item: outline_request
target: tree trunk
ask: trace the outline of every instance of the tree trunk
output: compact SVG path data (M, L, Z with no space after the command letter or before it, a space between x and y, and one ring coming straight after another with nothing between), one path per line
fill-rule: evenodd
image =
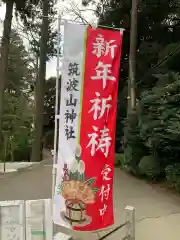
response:
M12 0L8 0L10 1L6 1L6 12L4 22L4 27L2 39L1 50L0 70L0 77L1 75L0 82L0 150L2 147L2 136L3 138L2 131L3 116L4 108L4 97L5 85L7 82L8 68L8 64L9 46L11 30L12 19L13 11L13 7L14 1Z
M137 13L138 0L132 0L131 19L130 41L129 63L129 69L128 88L128 109L127 113L129 114L135 110L136 104L136 63L137 39L137 17L138 11Z
M48 32L48 23L49 25L48 17L49 7L48 0L44 0L43 3L43 17L41 29L40 50L40 58L39 73L37 78L36 87L35 92L36 90L35 99L35 120L34 139L32 149L32 153L31 160L35 162L37 161L41 161L42 155L42 143L43 133L44 113L44 90L45 86L46 68L47 52Z

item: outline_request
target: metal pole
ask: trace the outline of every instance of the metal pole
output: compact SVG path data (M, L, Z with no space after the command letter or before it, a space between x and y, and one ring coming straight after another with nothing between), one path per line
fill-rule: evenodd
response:
M57 68L56 87L56 92L55 109L55 122L54 139L54 150L53 161L52 178L52 214L53 212L53 203L54 195L55 191L54 191L56 180L56 171L57 153L57 148L58 132L58 128L57 130L58 125L58 121L57 114L58 116L58 111L59 89L59 81L60 73L59 75L60 67L60 50L61 32L61 28L60 30L61 24L61 18L59 14L58 19L58 38L57 55Z

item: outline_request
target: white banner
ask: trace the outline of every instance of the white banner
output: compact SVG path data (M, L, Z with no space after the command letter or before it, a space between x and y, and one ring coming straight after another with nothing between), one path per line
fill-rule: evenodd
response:
M81 91L83 87L82 74L83 76L84 46L84 40L86 35L86 31L87 27L83 25L78 25L66 22L65 21L64 32L63 61L62 74L61 92L60 113L59 143L58 152L58 157L56 183L54 205L54 211L53 218L55 223L66 227L71 228L71 224L67 220L65 217L66 208L65 204L65 200L59 193L59 186L66 177L66 170L67 166L71 168L73 163L74 163L75 153L78 141L79 129L79 118L81 103L80 104L81 96Z

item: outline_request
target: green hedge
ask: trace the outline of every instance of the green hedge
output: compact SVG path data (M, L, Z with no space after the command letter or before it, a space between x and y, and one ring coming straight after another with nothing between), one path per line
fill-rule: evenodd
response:
M166 174L166 178L170 185L174 187L179 194L180 192L180 163L176 164L167 166L165 170Z
M148 179L153 180L157 178L161 173L161 170L160 165L158 159L157 159L153 156L145 156L140 160L139 167L139 173L147 177Z

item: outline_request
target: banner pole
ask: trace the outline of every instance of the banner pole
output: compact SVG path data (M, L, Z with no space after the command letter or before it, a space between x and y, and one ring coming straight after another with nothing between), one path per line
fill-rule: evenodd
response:
M61 32L61 28L60 30L61 24L61 17L62 16L58 15L58 37L57 54L57 66L56 87L56 91L55 108L55 121L54 138L54 149L53 160L52 177L52 214L53 212L53 202L54 196L55 190L54 192L56 180L56 172L57 154L57 149L58 131L58 116L57 118L59 111L58 112L59 89L59 82L60 72L59 74L60 68L60 50ZM53 225L53 220L52 223Z

